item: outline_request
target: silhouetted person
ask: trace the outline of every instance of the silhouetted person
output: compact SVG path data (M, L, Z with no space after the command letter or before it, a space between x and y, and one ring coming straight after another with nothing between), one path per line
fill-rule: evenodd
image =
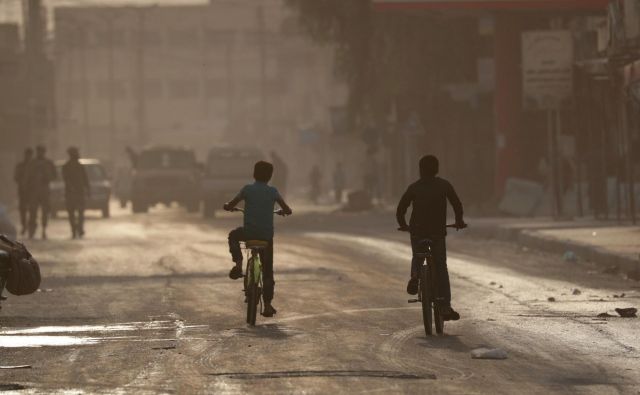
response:
M70 147L67 151L69 158L62 168L62 175L65 186L65 199L68 216L72 234L72 238L81 238L85 235L84 228L84 221L85 201L90 195L90 185L87 173L85 167L79 162L80 156L77 147Z
M272 151L271 154L272 161L274 168L273 180L272 184L277 188L282 195L286 195L287 184L288 178L288 168L286 164L282 158L274 151Z
M55 167L52 161L46 157L46 148L40 145L36 147L36 158L30 161L26 169L25 182L25 188L27 193L29 204L29 211L28 228L29 238L33 238L37 228L37 220L38 210L41 210L42 239L47 239L46 229L50 212L50 190L49 185L56 177L56 172Z
M344 189L346 183L346 179L344 169L341 162L338 162L334 170L333 174L333 178L334 194L336 203L341 203Z
M274 169L273 165L267 162L261 161L254 164L254 183L245 186L234 199L224 205L224 210L233 211L237 204L244 201L244 225L234 230L229 233L228 240L230 251L234 265L230 271L229 277L234 280L242 277L242 269L243 257L240 247L240 241L259 240L268 242L268 247L260 252L260 256L263 267L263 299L265 304L263 316L270 317L277 313L271 303L274 296L273 251L274 223L274 209L276 202L281 207L282 215L292 215L292 210L285 202L276 188L269 185Z
M27 148L24 152L23 160L16 165L14 172L14 180L16 184L18 195L18 204L21 227L21 234L25 235L27 231L27 217L29 204L25 181L26 181L26 174L27 168L33 157L33 148Z
M367 160L365 163L363 171L363 184L364 190L368 193L371 198L378 198L378 186L379 182L380 174L377 162L374 155L372 151L369 151L367 155Z
M311 171L310 176L310 199L313 203L317 203L320 193L320 186L322 178L322 175L318 165L314 165Z
M130 147L126 147L125 150L126 153L129 158L132 168L137 168L139 155L138 154L135 150Z
M446 258L446 241L447 199L451 204L455 213L455 226L460 229L466 227L463 218L463 209L462 204L452 185L444 179L436 176L439 170L439 162L435 156L429 155L422 158L419 163L420 179L409 186L399 202L396 215L400 230L410 231L413 254L423 251L425 239L429 239L431 243L431 251L435 265L436 291L444 320L456 320L460 318L458 313L451 308L451 293ZM413 257L411 268L411 277L407 286L407 292L412 295L418 294L418 279L420 267L425 258ZM407 225L405 217L407 209L412 204L412 212L409 225Z

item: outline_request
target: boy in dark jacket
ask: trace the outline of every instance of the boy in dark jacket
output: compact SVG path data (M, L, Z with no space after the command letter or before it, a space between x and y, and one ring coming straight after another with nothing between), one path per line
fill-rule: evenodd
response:
M420 179L409 186L399 202L396 215L401 230L410 232L413 253L419 252L421 241L427 239L431 240L431 252L434 259L437 287L436 286L437 296L441 304L441 312L445 320L458 320L461 316L451 308L451 293L446 260L446 238L447 200L451 203L455 213L455 222L456 228L461 229L466 227L463 217L463 209L462 204L452 185L446 180L437 176L439 169L438 159L432 155L426 155L419 161ZM412 261L411 276L407 286L407 292L412 295L417 294L419 269L424 259L414 257ZM413 206L409 224L406 223L405 215L409 205Z

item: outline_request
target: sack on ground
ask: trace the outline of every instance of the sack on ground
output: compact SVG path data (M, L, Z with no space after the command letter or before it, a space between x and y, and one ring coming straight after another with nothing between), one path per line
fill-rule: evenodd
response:
M18 296L31 294L35 292L39 289L41 281L40 269L38 263L31 255L24 245L18 242L10 240L6 236L0 235L0 249L7 251L11 256L11 269L7 278L6 289L12 294Z

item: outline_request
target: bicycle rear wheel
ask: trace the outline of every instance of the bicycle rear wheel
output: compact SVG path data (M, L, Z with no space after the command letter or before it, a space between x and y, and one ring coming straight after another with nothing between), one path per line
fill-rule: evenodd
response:
M423 321L426 335L431 337L432 333L432 299L430 289L430 274L428 269L427 271L428 266L422 266L420 276L420 288L422 305Z
M439 307L434 307L434 321L437 335L442 335L444 332L444 321L442 315L441 315Z
M247 299L247 316L246 321L250 326L255 326L256 321L259 292L258 285L254 277L254 259L250 258L248 262L246 293Z
M442 315L440 311L440 307L438 303L439 299L437 299L437 283L436 285L437 278L435 272L435 267L433 264L429 264L428 269L430 273L429 278L432 283L429 283L432 297L433 312L434 318L434 323L437 335L442 335L444 331L444 321Z

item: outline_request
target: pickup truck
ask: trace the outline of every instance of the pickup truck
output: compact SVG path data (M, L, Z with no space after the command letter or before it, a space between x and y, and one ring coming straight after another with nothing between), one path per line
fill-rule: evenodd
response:
M265 159L262 154L258 149L246 148L217 147L211 149L208 154L205 166L204 176L202 181L203 205L203 216L206 218L211 218L215 216L215 211L222 208L223 204L235 197L243 186L253 182L253 167L256 162Z

